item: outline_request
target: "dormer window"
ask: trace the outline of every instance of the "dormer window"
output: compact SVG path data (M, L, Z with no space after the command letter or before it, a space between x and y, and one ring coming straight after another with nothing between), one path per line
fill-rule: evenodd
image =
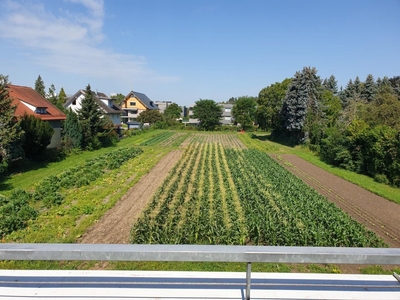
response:
M46 114L47 112L46 108L44 107L37 107L35 111L35 113L40 114Z
M150 102L150 104L153 108L154 107L154 103L152 102Z

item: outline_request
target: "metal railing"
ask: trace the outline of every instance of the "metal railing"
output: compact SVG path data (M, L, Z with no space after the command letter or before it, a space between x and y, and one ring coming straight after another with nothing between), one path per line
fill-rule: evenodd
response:
M109 261L170 261L203 262L247 262L246 279L246 299L250 299L251 273L251 262L300 263L357 264L392 265L400 265L400 248L358 248L324 247L298 247L276 246L233 246L211 245L150 245L104 244L16 244L0 244L0 260L53 260L58 261L67 260L90 261L94 260ZM395 278L400 281L399 276L394 273Z

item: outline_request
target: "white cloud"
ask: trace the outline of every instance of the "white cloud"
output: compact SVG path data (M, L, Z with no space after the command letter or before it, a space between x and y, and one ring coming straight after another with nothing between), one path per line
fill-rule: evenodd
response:
M21 0L8 0L0 5L0 38L14 41L20 48L21 53L28 51L32 53L28 57L37 63L54 69L60 72L83 75L100 78L105 78L109 77L113 80L125 81L128 76L130 82L136 80L154 82L170 82L180 80L176 77L163 76L148 67L145 57L119 53L103 47L101 43L104 39L103 29L104 17L104 7L103 0L63 0L77 5L75 11L59 10L57 15L48 10L44 5L36 2L21 2Z

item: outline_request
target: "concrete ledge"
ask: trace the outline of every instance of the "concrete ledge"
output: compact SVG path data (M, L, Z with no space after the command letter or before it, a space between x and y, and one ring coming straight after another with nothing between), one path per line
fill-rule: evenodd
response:
M245 299L246 272L174 272L152 271L90 271L0 270L0 299L108 299L198 299ZM251 283L251 299L375 299L400 299L400 284L392 275L362 275L328 274L272 273L259 273L253 272Z

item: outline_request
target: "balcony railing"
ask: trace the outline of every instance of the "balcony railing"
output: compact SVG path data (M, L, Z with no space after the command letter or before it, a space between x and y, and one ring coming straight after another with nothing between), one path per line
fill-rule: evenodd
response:
M19 244L0 244L0 260L53 260L60 261L67 260L90 261L94 260L107 261L165 261L208 262L247 262L246 281L246 299L250 299L251 275L251 263L256 262L299 263L346 264L389 265L400 265L400 248L354 248L320 247L286 247L264 246L231 246L197 245L141 245L109 244ZM396 280L400 281L399 276L395 273Z

